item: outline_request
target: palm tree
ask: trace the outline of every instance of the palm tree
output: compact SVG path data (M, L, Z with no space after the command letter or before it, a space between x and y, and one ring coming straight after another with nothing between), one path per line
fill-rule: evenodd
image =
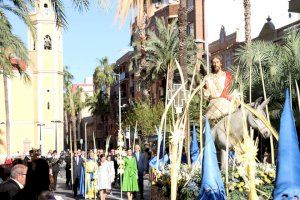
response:
M169 69L168 89L172 89L175 70L174 68L175 64L175 59L180 59L180 40L178 37L179 30L178 32L177 20L173 20L170 24L165 23L165 19L156 19L156 26L157 30L155 32L151 31L148 33L148 37L145 43L145 51L148 71L146 75L143 79L144 82L143 87L149 88L147 87L156 80L163 77L167 79L167 72ZM187 45L187 50L186 55L189 59L188 58L187 66L185 70L186 76L187 76L185 80L188 80L188 74L192 74L196 61L196 56L197 49L192 37L186 37ZM189 158L189 135L187 130L186 153ZM141 59L142 55L138 52L134 57L133 61ZM133 46L137 49L140 49L140 44L138 40L137 44L135 41Z
M68 130L69 120L67 119L70 119L72 127L73 136L74 150L77 150L77 128L81 123L81 111L86 105L86 103L82 101L82 97L83 93L82 88L79 88L74 91L72 89L72 82L73 76L69 71L69 69L66 65L64 68L64 113L65 129L66 133Z
M80 86L75 92L73 98L74 98L74 102L77 118L77 127L79 134L80 136L81 134L82 114L82 108L83 110L86 106L87 98L87 94L83 92L83 90Z
M20 6L16 0L12 5L8 5L3 2L0 3L0 11L1 15L0 22L0 65L2 67L2 71L4 87L5 106L6 118L6 136L7 150L7 154L10 155L10 117L9 119L10 113L9 106L8 93L7 78L12 78L14 75L13 68L17 68L20 75L26 79L23 80L29 80L28 75L24 72L22 67L17 63L12 63L12 58L18 58L15 60L19 60L26 65L28 59L27 52L26 48L24 44L17 36L13 35L12 30L11 32L12 27L7 18L5 14L6 11L9 11L17 15L25 21L25 23L29 23L28 18L27 12L26 14L27 9L26 5L25 5L20 2Z
M289 77L290 75L292 80L299 81L300 79L300 70L298 66L300 65L300 32L295 30L290 32L282 38L283 45L275 44L271 42L257 41L252 42L249 46L245 45L237 50L236 57L237 55L237 60L241 66L239 74L239 80L243 82L243 85L249 86L249 71L247 68L247 63L249 56L253 65L253 87L258 88L262 88L262 81L267 80L269 81L265 81L265 90L268 95L272 95L272 101L270 104L270 117L274 120L280 116L278 114L284 101L284 90L289 87ZM252 97L256 98L263 95L263 90L255 90ZM261 79L261 69L263 74L264 80ZM292 101L296 101L295 97Z
M146 60L148 67L148 71L145 77L143 77L144 87L148 87L152 82L162 77L166 78L168 68L170 72L169 83L169 89L172 84L174 73L174 62L177 57L178 59L178 46L179 42L178 37L177 20L173 20L170 25L166 25L164 19L160 19L156 18L156 22L157 32L150 31L148 34L148 38L145 42L145 54ZM139 41L134 41L133 46L134 48L138 49L138 50L134 57L133 61L141 59L143 56L140 52L141 45Z
M111 85L115 80L114 76L112 75L113 73L113 65L109 64L108 58L106 57L101 58L103 59L98 59L99 65L100 66L97 66L93 75L93 80L95 89L95 93L99 93L101 89L102 85L105 85L105 92L108 99L110 95L110 87Z
M167 71L169 68L170 74L168 82L168 87L171 88L173 84L174 75L175 71L175 59L179 59L179 48L178 27L176 18L170 24L166 24L164 18L156 18L156 31L149 31L147 40L145 42L145 50L146 60L148 68L147 69L148 71L146 75L143 79L144 87L147 87L156 80L160 78L167 78ZM193 41L193 38L188 36L187 38L188 44L188 55L189 60L187 73L191 74L194 66L196 62L195 58L195 54L197 50L196 46ZM138 50L131 62L141 59L141 55ZM133 43L134 48L138 49L141 48L139 41Z
M63 70L64 74L63 80L64 92L64 133L70 133L69 125L71 120L71 109L69 96L72 85L72 79L74 78L72 74L69 71L69 67L67 66L65 66Z

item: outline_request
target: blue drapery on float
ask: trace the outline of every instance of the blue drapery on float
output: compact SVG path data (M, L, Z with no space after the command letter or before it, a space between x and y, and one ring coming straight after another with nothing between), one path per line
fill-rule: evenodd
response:
M157 147L159 151L159 156L155 156L149 161L149 164L151 168L154 168L158 170L162 170L162 167L160 167L164 164L167 165L169 161L168 153L164 155L165 151L164 153L163 142L164 142L163 139L162 135L157 129L158 138L157 143ZM157 162L159 162L158 166L157 163ZM159 157L159 160L158 158ZM157 161L158 160L160 161Z
M226 199L226 195L224 186L218 164L216 150L215 146L214 141L211 135L211 131L208 119L206 119L205 132L205 144L203 160L202 165L202 179L201 183L200 194L198 198L198 200L224 200Z
M277 175L275 187L273 195L274 195L274 200L284 200L300 199L300 159L299 144L293 114L290 103L290 96L288 88L286 92L285 102L280 122L279 146L278 151L278 160L276 170Z
M199 160L200 152L198 144L197 135L195 124L193 124L192 136L191 149L190 147L191 151L191 158L192 164L196 163Z
M85 171L84 167L81 167L81 174L79 188L79 195L83 196L84 198L86 193L85 180Z

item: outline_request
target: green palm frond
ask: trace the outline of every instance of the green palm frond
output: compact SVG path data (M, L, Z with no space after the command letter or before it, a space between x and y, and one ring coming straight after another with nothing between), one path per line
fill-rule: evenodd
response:
M67 28L68 23L66 18L64 6L61 0L51 0L51 2L53 6L55 14L56 22L56 23L58 27Z
M74 6L79 12L86 11L89 9L90 5L90 1L88 0L74 0L72 1Z

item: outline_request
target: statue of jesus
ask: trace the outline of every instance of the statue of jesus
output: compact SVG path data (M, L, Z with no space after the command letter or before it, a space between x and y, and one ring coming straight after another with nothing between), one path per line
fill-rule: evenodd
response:
M230 104L231 98L230 93L230 89L232 82L232 77L230 72L224 70L222 63L222 58L219 56L214 56L212 60L211 66L212 72L205 76L204 79L205 83L203 91L204 97L208 99L209 100L209 104L207 110L206 116L210 119L218 119L222 117L223 116L228 114L230 110Z

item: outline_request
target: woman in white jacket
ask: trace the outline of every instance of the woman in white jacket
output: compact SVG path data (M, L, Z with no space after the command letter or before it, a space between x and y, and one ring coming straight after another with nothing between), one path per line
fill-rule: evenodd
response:
M106 158L104 154L101 154L99 160L99 165L97 173L98 183L97 187L100 192L100 198L101 200L105 200L106 198L106 192L107 190L111 190L110 170L110 166L108 161L106 161Z
M111 159L111 155L108 155L107 157L107 161L109 165L109 173L111 185L113 184L115 177L115 172L114 163ZM110 192L111 196L112 194L112 189Z

